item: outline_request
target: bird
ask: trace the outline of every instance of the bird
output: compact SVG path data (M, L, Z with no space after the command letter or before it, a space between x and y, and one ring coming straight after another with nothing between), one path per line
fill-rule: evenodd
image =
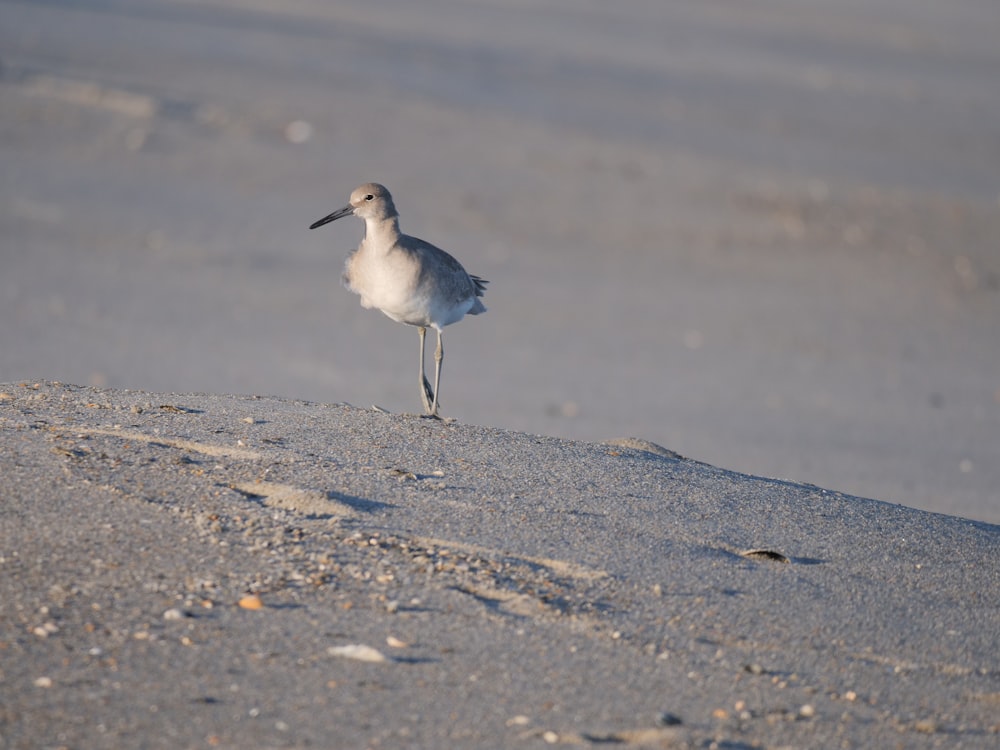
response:
M346 259L343 276L344 286L361 297L361 307L378 309L391 319L418 328L420 347L419 383L425 416L438 418L440 378L443 359L442 328L461 320L466 314L479 315L487 310L480 298L484 295L488 281L467 271L451 254L421 239L400 232L399 215L389 190L381 184L370 182L352 191L348 204L313 223L309 229L315 229L351 214L365 221L365 234L359 245ZM425 376L425 337L428 326L437 332L433 389Z

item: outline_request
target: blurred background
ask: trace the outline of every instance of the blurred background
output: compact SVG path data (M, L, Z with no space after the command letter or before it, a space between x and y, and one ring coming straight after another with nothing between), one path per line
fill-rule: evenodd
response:
M346 219L311 233L308 224L344 204L355 185L375 179L393 190L404 231L437 243L490 282L487 313L447 328L441 412L472 423L592 441L634 435L719 466L1000 524L1000 5L994 0L625 0L615 3L586 0L340 0L0 0L0 382L36 379L173 392L254 393L418 413L416 332L368 309L340 285L341 264L363 234L360 220Z

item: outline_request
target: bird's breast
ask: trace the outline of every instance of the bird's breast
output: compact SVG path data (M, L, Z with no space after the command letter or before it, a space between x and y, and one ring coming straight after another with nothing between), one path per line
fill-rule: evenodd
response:
M345 270L345 281L349 289L360 295L362 307L378 309L394 320L412 325L427 326L432 323L426 298L420 287L420 268L402 253L392 253L379 257L359 250L348 259Z

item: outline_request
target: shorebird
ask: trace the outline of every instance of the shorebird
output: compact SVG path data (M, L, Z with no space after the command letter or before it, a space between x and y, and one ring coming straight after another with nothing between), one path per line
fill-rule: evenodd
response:
M390 192L378 183L368 183L353 190L348 205L311 224L310 229L315 229L350 214L365 220L365 234L359 246L347 257L343 276L344 286L360 296L363 308L376 308L395 321L417 327L420 341L420 362L419 371L420 391L426 415L437 418L441 367L443 359L442 329L469 314L475 315L487 311L481 300L488 281L468 273L453 256L424 240L400 233L398 215ZM424 363L426 327L433 327L437 333L434 385L432 389L426 377Z

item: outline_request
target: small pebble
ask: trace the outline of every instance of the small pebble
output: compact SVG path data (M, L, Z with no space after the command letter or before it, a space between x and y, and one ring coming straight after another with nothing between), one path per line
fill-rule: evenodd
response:
M803 704L799 709L798 713L799 717L804 718L811 718L815 715L815 711L814 707L810 704Z
M59 628L55 623L50 621L34 628L33 632L37 637L45 638L52 634L59 632Z
M177 608L172 608L165 611L163 615L163 620L173 621L180 620L185 617L185 613L181 609Z
M259 610L263 608L263 603L260 597L254 593L243 597L238 601L238 606L244 609L253 610Z
M371 663L383 663L387 661L386 657L381 652L374 648L363 644L347 644L349 645L330 647L327 649L328 655L353 659Z
M556 744L559 740L559 735L555 732L550 730L546 730L542 735L544 741L549 744Z
M36 687L45 688L49 688L53 686L53 680L49 677L43 676L35 679L34 683Z

